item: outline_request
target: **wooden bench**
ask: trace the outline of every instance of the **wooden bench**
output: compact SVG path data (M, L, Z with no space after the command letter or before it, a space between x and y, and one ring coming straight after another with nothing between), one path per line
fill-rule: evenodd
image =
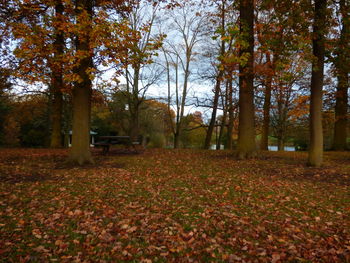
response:
M132 141L130 136L101 136L98 138L98 142L92 144L96 147L101 147L102 149L103 154L107 154L109 152L110 146L115 145L123 145L129 149L130 149L131 146L136 152L136 145L141 145L142 143L142 136L139 136L138 140L136 141Z

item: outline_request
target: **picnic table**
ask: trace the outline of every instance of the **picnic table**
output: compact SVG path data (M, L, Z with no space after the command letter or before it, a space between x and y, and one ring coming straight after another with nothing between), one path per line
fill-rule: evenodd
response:
M141 145L142 143L142 136L139 136L138 140L134 141L132 140L130 136L101 136L98 138L98 142L92 144L96 147L101 147L104 154L106 154L109 152L110 146L115 145L123 145L129 149L130 149L131 146L136 152L136 145Z

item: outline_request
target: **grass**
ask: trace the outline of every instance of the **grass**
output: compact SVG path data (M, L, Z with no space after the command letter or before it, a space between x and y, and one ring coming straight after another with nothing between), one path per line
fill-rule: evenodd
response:
M306 153L264 153L256 160L236 161L231 152L223 151L183 150L148 150L141 154L122 154L115 152L105 157L95 152L96 165L84 167L71 167L64 164L66 150L26 149L1 149L0 155L0 261L5 262L97 262L170 262L224 262L228 261L267 262L349 262L350 236L349 230L350 196L350 153L326 152L323 168L312 168L304 166Z

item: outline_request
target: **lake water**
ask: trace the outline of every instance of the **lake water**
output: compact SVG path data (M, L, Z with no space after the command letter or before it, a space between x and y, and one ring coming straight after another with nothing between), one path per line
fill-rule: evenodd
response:
M289 146L285 146L284 150L287 151L295 151L295 147ZM276 146L268 146L269 151L278 151L278 147ZM212 150L216 150L216 145L211 145L210 149ZM224 145L221 145L221 149L224 149Z
M284 149L286 151L295 151L295 147L289 146L285 146ZM276 146L268 146L269 151L278 151L278 147Z

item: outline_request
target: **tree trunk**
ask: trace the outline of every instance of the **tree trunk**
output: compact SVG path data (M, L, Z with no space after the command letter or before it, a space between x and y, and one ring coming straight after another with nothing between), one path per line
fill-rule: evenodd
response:
M175 89L176 95L176 119L174 137L174 148L177 149L180 147L180 139L181 121L181 109L180 111L181 106L180 103L179 90L178 66L178 56L175 65L175 81L176 91Z
M325 30L327 0L315 0L315 4L313 32L313 54L316 58L312 64L311 90L310 107L310 144L308 160L309 165L317 167L321 166L323 157L323 140L322 117L322 95L324 72L324 64L325 42Z
M213 109L212 113L211 118L207 132L204 145L204 149L209 149L210 147L213 132L216 120L216 118L218 103L220 92L221 81L223 76L223 70L219 70L218 74L216 78L216 83L214 92ZM221 9L221 28L222 32L224 32L225 28L225 2L223 1ZM221 56L222 57L223 57L225 53L225 42L221 41L219 56L219 61Z
M74 82L73 95L73 115L72 146L69 155L69 161L80 165L93 162L90 150L90 126L91 106L92 86L92 82L89 77L88 70L93 67L93 63L92 59L93 55L89 47L92 22L91 20L92 16L92 1L84 0L76 0L76 9L77 23L81 25L84 30L82 30L79 36L76 36L76 51L86 55L80 59L79 63L74 70L79 77L79 81ZM83 12L87 12L90 21L87 21L83 18L81 16Z
M279 134L278 141L278 151L284 151L284 138L282 134L280 136Z
M347 149L347 119L348 97L349 75L349 56L346 51L350 49L349 42L350 32L349 7L344 0L340 0L340 9L342 16L342 27L340 39L339 38L337 57L335 63L338 81L336 94L335 117L334 136L333 145L333 149L338 151Z
M130 126L129 133L130 137L134 140L137 140L139 135L139 111L141 102L139 98L139 84L140 68L136 67L134 69L134 74L133 91L131 95L131 99L129 107L130 109Z
M261 140L261 144L260 146L261 150L268 150L268 140L270 124L270 113L271 101L272 81L272 75L268 75L265 84L265 95L263 109L263 124ZM266 54L267 61L270 67L271 67L271 63L270 56L269 54Z
M226 127L227 112L228 106L228 97L227 99L228 93L228 87L229 85L226 81L226 89L225 96L223 99L223 106L224 104L223 111L223 115L221 123L220 128L218 139L216 146L216 150L220 150L221 148L221 143L225 127Z
M52 109L52 130L51 134L50 147L53 148L58 148L62 147L62 136L61 132L62 128L62 115L63 97L62 92L56 90L53 95L52 104L53 102Z
M131 124L130 131L130 138L133 140L137 140L139 135L139 109L138 105L133 105L135 108L131 111L129 112L134 112L131 114L131 118L130 123Z
M63 32L57 28L55 28L54 54L54 60L51 65L52 77L52 89L53 93L52 108L52 114L51 118L52 122L52 129L50 145L51 148L57 148L62 147L62 136L61 132L62 126L63 95L61 90L64 84L63 81L63 76L62 59L64 51L64 45L65 45ZM55 16L57 22L61 21L63 15L64 7L61 1L57 1L55 7Z
M209 149L210 147L212 136L213 131L215 126L216 118L217 111L219 98L220 92L221 81L222 75L222 71L220 71L219 74L216 79L216 82L214 94L213 107L212 113L205 140L204 149Z
M253 70L254 52L254 0L240 0L240 32L241 36L247 44L246 47L241 47L240 52L240 56L248 56L248 61L244 64L240 64L239 69L240 76L239 79L239 120L238 143L238 151L237 155L239 159L243 159L253 157L255 157L256 153L254 114L254 88L253 84L254 76Z
M180 134L176 132L174 135L174 148L176 149L180 148Z
M227 138L227 149L232 150L233 148L233 141L232 137L234 125L234 117L233 98L233 85L232 74L231 72L228 82L229 81L228 101L228 119Z
M342 151L347 150L347 119L348 97L348 84L349 80L347 74L343 74L342 76L338 76L338 84L336 94L335 117L334 135L333 148L335 150Z

